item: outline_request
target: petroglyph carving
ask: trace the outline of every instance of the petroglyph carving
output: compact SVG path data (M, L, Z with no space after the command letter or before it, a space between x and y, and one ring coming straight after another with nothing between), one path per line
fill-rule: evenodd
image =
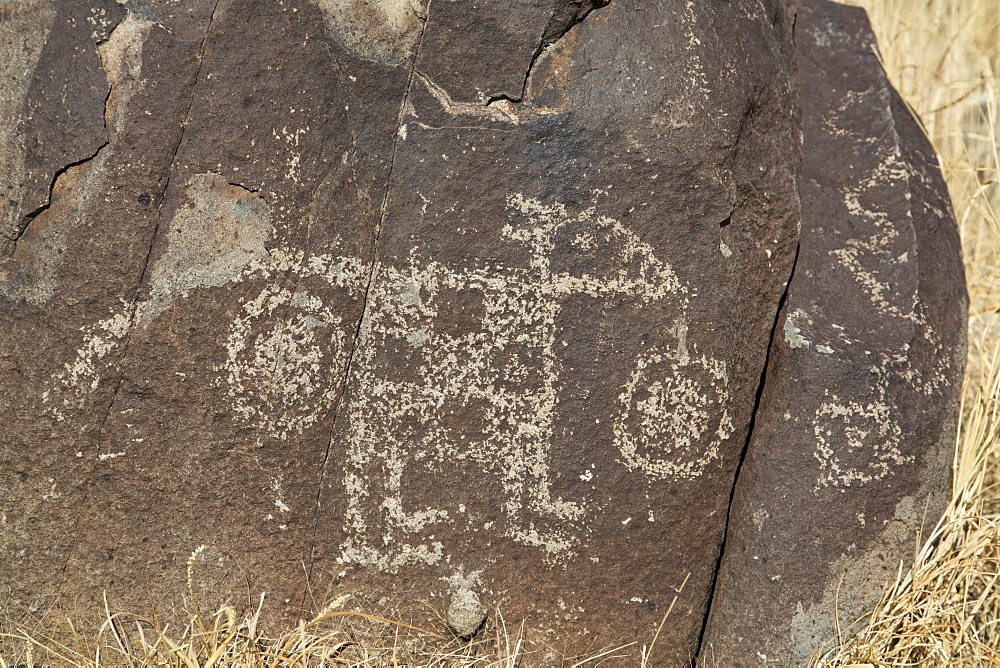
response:
M898 145L882 145L876 147L880 162L858 183L847 189L844 195L847 212L870 224L871 234L859 239L846 239L842 247L831 251L853 275L859 286L869 298L874 306L889 316L912 319L916 316L916 290L899 290L896 286L901 282L898 277L891 283L884 278L885 270L878 271L886 256L895 258L896 271L909 277L917 272L916 263L909 263L907 250L911 248L913 242L912 221L894 221L886 203L882 201L881 190L907 183L908 172Z
M63 421L66 417L64 409L80 410L85 407L86 398L97 388L107 365L102 360L111 352L116 349L128 332L129 324L126 308L122 311L81 330L84 334L82 344L72 362L64 363L63 370L54 376L55 386L43 392L42 396L43 402L51 404L56 397L62 397L61 405L52 405L48 411L58 420Z
M679 338L677 353L653 351L637 360L637 366L620 397L622 411L615 420L615 436L625 464L629 469L640 468L651 477L664 479L696 477L701 474L705 466L718 457L720 444L732 435L733 426L727 407L729 400L725 364L702 357L696 361L689 358L683 338ZM712 421L715 407L721 407L721 416ZM707 448L702 445L706 436L713 435Z
M266 259L255 258L244 271L243 280L250 277L272 279L256 296L241 305L242 315L231 323L225 346L226 358L216 382L228 395L232 409L247 422L257 426L273 437L284 440L294 434L300 434L324 415L333 406L344 371L346 335L341 317L318 296L301 287L283 287L276 278L286 274L298 279L315 277L358 296L364 290L367 268L358 258L336 258L329 254L305 256L303 252L274 248Z
M901 449L902 429L893 415L887 397L889 378L885 367L871 369L876 378L872 396L868 402L840 401L835 395L817 408L813 425L817 443L815 457L820 462L821 474L817 480L815 491L827 486L842 487L866 483L884 478L892 472L892 466L914 462L913 455L904 455Z
M798 81L802 114L801 232L795 267L772 342L762 390L744 460L733 493L726 536L698 665L737 665L754 655L772 665L808 665L841 630L838 619L863 619L877 604L881 589L912 556L919 531L939 516L947 504L965 349L967 303L957 231L933 149L880 66L874 37L864 11L827 0L802 0L795 14L796 47L800 52Z
M854 132L840 119L873 108L888 108L888 89L878 88L862 92L846 90L837 109L823 118L824 127L830 132L873 147L870 167L858 173L855 181L844 188L844 211L855 222L861 236L845 238L827 253L839 261L838 271L846 272L856 285L856 290L887 323L896 323L944 353L921 305L912 213L899 216L896 198L886 193L905 192L905 202L910 203L910 180L915 168L904 160L899 141L880 141ZM911 362L910 345L904 343L895 354L865 352L869 356L872 394L868 402L828 400L816 409L814 424L817 445L814 455L823 469L814 489L830 486L843 487L880 480L891 474L894 466L913 463L914 457L902 455L903 431L887 397L888 387L902 383L918 392L929 396L947 384L952 356L939 353L924 373ZM861 328L852 332L839 325L825 336L812 330L814 323L801 308L790 313L785 322L785 342L792 348L813 346L813 342L801 335L804 330L816 341L815 350L839 358L857 360L858 348L876 347L876 341Z
M352 536L341 546L342 563L373 564L390 571L412 560L435 562L442 557L442 544L430 542L415 548L406 537L427 532L430 525L455 519L455 509L433 507L406 512L406 491L402 482L406 469L419 466L425 473L446 460L467 462L502 479L504 532L516 541L542 549L553 562L574 556L586 513L596 511L583 499L564 499L553 494L549 460L553 434L559 425L560 370L558 317L564 300L580 293L604 302L623 296L646 303L669 302L683 312L691 292L649 246L618 221L599 214L596 205L574 214L560 203L549 205L515 193L507 199L511 220L500 234L530 249L528 266L497 265L480 268L452 268L411 255L406 267L380 266L371 293L372 310L361 328L364 344L357 354L357 387L348 410L349 463L344 483L349 492L346 530ZM615 421L614 435L626 469L642 468L651 478L694 477L717 453L718 440L728 437L732 427L726 412L717 425L710 425L704 406L727 400L725 365L706 358L692 359L686 344L686 323L681 316L674 329L678 344L676 351L649 350L639 361L620 404L625 413L595 416L597 420ZM565 236L574 247L614 255L603 274L555 270L551 260L557 239ZM477 293L482 325L459 333L438 326L436 317L453 303L470 301L456 298L455 292ZM478 410L480 429L451 430L448 415ZM376 356L399 350L398 367L379 374ZM686 413L665 425L656 424L665 411L683 407ZM712 430L717 437L703 454L691 451ZM563 529L539 529L531 518L555 519Z
M53 377L54 386L43 395L47 404L63 398L50 409L57 419L64 419L64 409L82 409L86 397L96 389L105 372L107 355L122 344L133 322L146 327L176 300L185 298L194 288L219 287L252 279L273 279L257 295L241 304L242 315L231 324L225 343L225 357L216 383L225 389L236 415L276 438L285 439L311 425L331 407L340 378L345 337L340 316L307 289L281 287L276 278L286 275L299 279L313 276L356 295L363 291L367 270L361 260L321 254L306 257L303 252L280 247L267 251L263 243L274 234L267 205L260 197L213 174L197 174L188 186L189 203L174 216L167 233L167 248L151 271L149 299L134 306L123 302L120 310L90 327L82 327L83 339L74 359Z

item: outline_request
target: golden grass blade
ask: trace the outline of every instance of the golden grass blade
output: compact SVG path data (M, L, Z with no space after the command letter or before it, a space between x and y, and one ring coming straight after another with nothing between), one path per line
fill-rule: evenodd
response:
M47 645L37 640L23 630L17 629L20 635L10 634L0 634L5 637L15 638L19 640L26 640L33 645L38 647L55 656L69 665L81 665L81 661L85 661L85 657L78 655L79 659L75 660L68 658L54 649L51 645ZM28 663L31 664L30 657Z
M226 619L226 628L228 629L224 638L221 642L218 642L214 650L205 663L203 668L212 668L220 658L224 652L229 649L239 630L235 618L235 611L228 606L224 606L215 616L217 621L224 612Z
M131 653L126 647L122 636L117 627L115 615L111 613L110 608L108 604L106 592L102 592L106 621L102 625L101 632L105 628L110 628L119 648L119 650L130 668L134 668L135 665L131 657ZM100 666L100 661L95 658L95 664Z
M572 665L572 668L577 668L586 664L604 657L636 644L638 642L633 641L606 651L591 657L586 658ZM623 657L614 657L617 658L625 658Z
M656 631L653 638L650 643L648 650L644 649L641 661L641 667L646 668L656 642L665 623L678 599L679 595L690 578L690 573L688 573L680 586L676 591L677 593L673 598Z

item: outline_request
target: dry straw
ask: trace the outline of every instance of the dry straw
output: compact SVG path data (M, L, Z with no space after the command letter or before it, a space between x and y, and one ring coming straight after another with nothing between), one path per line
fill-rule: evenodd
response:
M869 10L891 80L923 118L927 133L939 151L962 234L971 301L969 367L965 386L960 435L954 468L954 494L946 514L916 554L911 568L901 570L868 620L844 633L814 665L825 667L1000 665L1000 413L1000 205L997 90L1000 67L1000 0L856 0ZM0 668L11 665L132 666L300 666L343 665L512 666L536 664L541 657L526 653L523 626L511 629L497 610L488 633L469 644L393 620L343 609L350 597L338 597L312 619L272 638L259 631L264 595L241 619L228 604L205 616L199 611L193 584L202 547L193 551L187 565L187 625L175 630L150 618L113 612L105 601L104 621L96 637L81 635L70 620L36 619L32 625L0 619ZM622 665L623 650L636 651L626 645L597 651L565 666ZM641 650L641 664L655 658L655 639Z

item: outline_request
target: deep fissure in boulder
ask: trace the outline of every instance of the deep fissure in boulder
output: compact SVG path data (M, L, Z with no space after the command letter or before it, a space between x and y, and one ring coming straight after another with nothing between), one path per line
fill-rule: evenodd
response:
M776 341L775 336L783 319L788 293L794 277L800 249L797 244L794 259L786 285L775 310L774 322L767 343L767 352L758 382L745 443L739 457L739 461L736 467L730 492L726 521L710 590L696 649L694 653L694 664L699 664L702 655L704 639L715 596L720 567L725 557L732 510L732 501L736 491L740 475L753 436L761 400L765 389L771 355ZM730 223L730 216L720 226L724 227Z

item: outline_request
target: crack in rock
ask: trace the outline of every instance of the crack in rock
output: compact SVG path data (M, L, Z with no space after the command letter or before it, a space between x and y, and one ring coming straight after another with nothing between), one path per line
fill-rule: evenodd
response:
M16 233L12 235L5 231L1 234L10 242L8 255L12 256L16 250L17 244L34 220L52 206L55 191L59 189L58 183L68 171L75 167L79 167L94 160L110 142L106 139L94 153L64 166L56 171L49 186L46 202L32 211L24 215L18 224Z
M571 30L585 20L595 10L609 5L611 0L565 0L555 7L539 44L533 56L525 73L521 94L518 99L510 101L515 102L522 101L526 93L528 82L536 64L542 54L553 46ZM504 98L491 98L490 102Z
M518 95L497 94L485 96L480 92L480 100L475 102L456 102L444 87L435 82L427 73L417 70L415 74L447 114L473 117L488 121L518 125L522 119L561 113L559 109L524 104L531 77L538 62L572 30L590 16L593 11L609 5L611 0L563 0L554 7L537 46L524 72Z

